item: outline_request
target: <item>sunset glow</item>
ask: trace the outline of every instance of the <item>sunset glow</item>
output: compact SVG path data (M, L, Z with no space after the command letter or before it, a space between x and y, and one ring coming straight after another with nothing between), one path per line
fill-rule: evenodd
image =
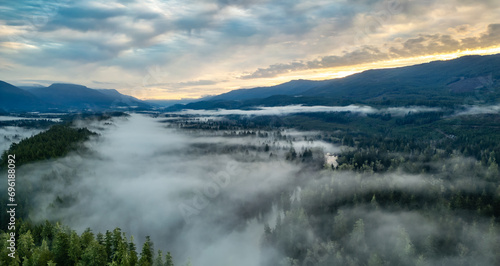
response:
M76 83L92 88L109 88L143 99L170 99L195 98L223 93L235 89L274 85L296 79L322 80L343 77L370 69L405 66L439 60L447 60L466 55L482 55L500 53L500 25L497 19L500 9L500 2L471 2L454 0L438 1L364 1L353 3L345 1L321 1L317 2L297 1L285 4L278 1L172 1L167 4L162 1L132 2L125 4L120 2L92 0L84 2L49 3L42 9L28 3L24 6L7 4L0 9L0 74L4 80L17 85L49 85L53 83Z

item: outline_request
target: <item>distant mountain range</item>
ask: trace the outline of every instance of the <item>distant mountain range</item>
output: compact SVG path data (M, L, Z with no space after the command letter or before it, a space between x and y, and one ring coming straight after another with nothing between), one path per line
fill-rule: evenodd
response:
M211 98L210 101L237 100L246 100L260 98L265 98L270 97L276 95L299 95L306 92L311 89L322 86L328 84L329 80L321 81L299 80L293 80L285 83L270 87L260 87L249 89L239 89L228 92Z
M251 108L257 106L278 106L294 104L313 105L346 105L355 103L375 105L411 105L452 106L457 104L472 103L476 101L498 103L500 98L500 54L483 56L466 56L452 60L444 61L438 61L405 67L369 70L343 78L319 81L296 80L274 86L235 90L213 97L209 100L169 107L170 110L191 109L214 109L219 108L232 109Z
M446 61L438 61L406 67L370 70L343 78L319 81L295 80L274 86L235 90L195 102L191 99L177 101L142 101L131 96L124 95L115 90L93 89L81 85L69 84L53 84L47 87L38 86L32 87L19 87L0 81L0 111L14 112L55 110L70 111L91 111L124 109L129 110L145 110L155 108L164 108L169 105L176 104L165 109L171 111L186 109L246 109L261 106L281 106L293 104L314 105L333 105L364 104L384 106L420 105L435 106L454 106L458 104L487 103L498 103L500 99L500 54L483 56L468 56Z
M6 82L0 81L0 110L7 112L40 111L76 111L74 112L87 111L118 110L126 110L130 109L137 110L151 109L152 105L131 96L124 95L113 89L91 89L82 85L68 84L53 84L47 87L40 86L24 87L17 87Z
M38 98L32 94L8 83L0 81L0 112L11 111L20 111L33 110L39 108L46 108L49 106Z

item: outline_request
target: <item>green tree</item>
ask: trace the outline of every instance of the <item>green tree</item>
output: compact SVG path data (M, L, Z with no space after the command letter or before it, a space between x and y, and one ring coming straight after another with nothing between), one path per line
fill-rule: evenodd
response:
M48 242L45 238L44 240L43 238L41 246L35 248L32 256L33 260L33 265L45 266L50 261L54 258L52 253L49 249Z
M61 229L57 234L56 232L56 236L52 245L52 250L54 254L54 262L58 264L59 265L70 265L69 248L70 244L70 240L68 234Z
M130 242L128 243L129 257L129 263L131 266L135 266L138 262L138 258L136 250L136 247L134 242L134 238L132 235L130 238Z
M32 232L28 230L28 231L20 236L18 241L17 250L19 257L28 260L32 257L33 250L35 246L33 237L31 233Z
M91 230L92 229L88 228L81 234L80 240L82 246L82 250L85 250L94 240L94 235Z
M156 266L164 266L163 258L163 254L161 250L158 250L157 256L155 260L153 265Z
M146 240L142 247L141 256L139 260L139 265L142 266L151 266L153 263L153 259L154 253L153 244L151 241L149 236L146 236Z
M104 245L106 252L106 253L108 256L108 262L111 262L114 254L113 245L113 237L112 233L108 230L107 230L104 237Z
M82 255L82 247L80 238L76 232L72 231L70 235L69 248L69 249L68 253L71 264L73 265L77 264Z
M85 250L82 256L82 261L84 265L93 266L97 266L106 265L107 263L107 256L106 251L104 246L100 245L97 241L93 241Z
M168 266L174 266L173 259L170 252L167 252L165 265Z

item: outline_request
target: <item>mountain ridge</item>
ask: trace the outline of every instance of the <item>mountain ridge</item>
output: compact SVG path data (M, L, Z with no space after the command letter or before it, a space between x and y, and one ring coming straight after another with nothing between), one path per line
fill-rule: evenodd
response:
M13 85L6 82L0 80L0 108L3 112L12 111L29 111L35 108L46 108L49 106L47 104L36 97L36 96L29 92L21 89Z
M443 60L401 67L368 70L342 78L319 81L303 80L291 81L274 86L235 90L215 96L207 101L201 101L183 105L176 105L170 108L171 111L186 109L249 108L257 106L275 106L291 104L318 105L346 105L356 103L378 105L428 105L432 106L441 105L454 105L463 103L467 97L487 102L498 102L500 83L500 54L481 56L477 55L465 56L450 60ZM295 91L298 85L304 86L299 92ZM273 94L276 90L280 94Z
M123 109L132 109L137 110L152 109L151 105L147 103L128 95L124 95L113 89L93 89L82 85L66 83L55 83L47 87L41 86L24 86L20 88L6 82L0 80L0 109L4 112L43 111L53 111L57 110L62 111L97 111Z

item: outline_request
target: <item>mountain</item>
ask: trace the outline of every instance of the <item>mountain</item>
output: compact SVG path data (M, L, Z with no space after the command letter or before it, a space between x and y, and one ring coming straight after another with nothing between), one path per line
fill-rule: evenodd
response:
M496 80L500 78L500 54L485 56L465 56L457 59L446 61L438 61L406 67L387 69L370 70L340 79L335 79L323 85L311 89L305 92L308 96L321 97L334 97L338 98L375 101L385 99L397 99L403 97L411 97L424 100L435 97L444 97L448 98L459 97L461 93L473 92L478 89L500 85ZM460 87L459 91L455 87Z
M451 106L464 103L467 99L477 101L496 103L500 100L500 54L495 55L477 56L466 56L452 60L444 61L437 61L411 66L386 69L369 70L343 78L320 81L296 80L274 86L235 90L214 97L208 101L203 101L182 105L173 106L169 110L190 109L247 108L258 106L275 106L293 104L316 105L342 105L356 103L379 105L410 105Z
M48 87L26 87L27 91L33 94L43 101L57 106L61 109L78 110L100 110L132 108L135 109L151 109L150 105L133 97L121 94L117 90L97 89L92 89L82 85L57 83L51 85Z
M152 105L128 95L124 95L113 89L92 89L81 85L57 83L53 84L48 87L40 86L26 86L18 87L0 80L0 113L11 112L40 111L45 111L49 110L54 111L99 111L123 109L144 110L152 109Z
M214 97L210 100L214 101L227 100L245 100L269 97L275 95L298 95L306 91L316 87L324 85L328 83L328 81L321 81L299 80L294 80L289 82L288 82L274 86L266 87L260 87L249 89L240 89L231 91Z
M131 108L150 109L151 105L144 101L138 99L134 97L122 94L117 91L118 90L112 89L94 89L97 91L107 96L112 98L115 105L126 106Z
M149 100L145 100L143 101L153 106L160 108L165 108L173 105L180 104L186 104L190 103L195 102L210 100L213 96L205 96L201 98L183 98L179 100L152 100L154 99Z
M49 105L40 100L36 96L31 93L3 81L0 81L0 109L4 111L30 111L36 109L44 109L49 107Z

